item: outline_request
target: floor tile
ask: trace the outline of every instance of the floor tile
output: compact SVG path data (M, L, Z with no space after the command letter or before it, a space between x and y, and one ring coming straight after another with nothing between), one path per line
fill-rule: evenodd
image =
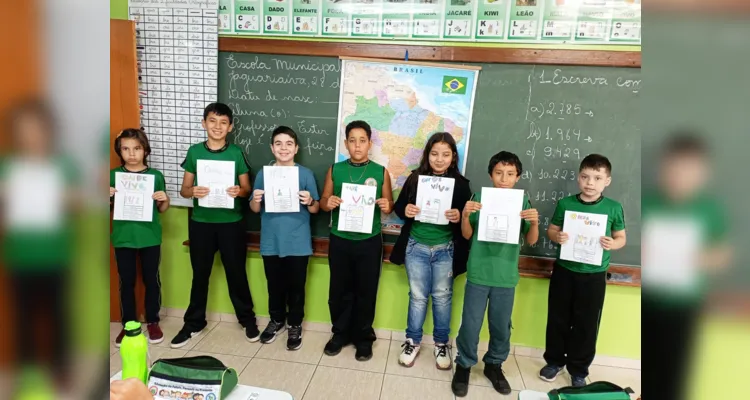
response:
M158 344L151 346L164 347L170 348L170 342L178 332L182 329L184 322L182 318L170 317L164 317L166 318L161 318L160 325L164 335L164 341ZM213 328L217 326L217 322L209 321L207 325L199 336L193 339L185 346L179 349L188 351L193 349Z
M451 381L453 373L449 370L440 370L436 368L434 354L433 356L434 346L430 345L422 345L419 353L413 366L408 368L398 364L398 358L401 351L402 342L391 341L389 355L386 367L386 374L430 379L444 381ZM455 348L451 351L455 354Z
M149 357L148 357L150 365L162 358L177 358L184 357L187 351L180 349L174 349L154 346L149 348ZM122 370L122 359L119 353L110 356L110 376Z
M599 381L608 381L622 387L629 387L634 391L636 395L641 393L641 371L639 370L592 365L589 369L589 378L592 382Z
M383 384L380 400L408 400L419 399L442 400L454 400L450 382L441 382L427 379L392 375L386 375Z
M506 378L509 382L512 389L515 390L521 390L525 389L524 382L514 356L511 355L502 366L503 371ZM478 364L472 367L470 378L470 385L491 387L492 385L488 378L484 374L485 363L480 358Z
M226 366L235 369L238 375L242 373L249 362L250 362L251 358L238 356L214 353L210 353L206 352L193 350L187 353L184 357L192 357L204 355L210 356L215 358L221 361Z
M553 389L571 385L570 374L565 370L561 373L554 382L549 382L542 380L539 376L539 372L546 364L544 359L519 356L515 356L524 384L526 389L543 392L547 392Z
M302 400L378 400L380 395L384 375L370 372L348 370L322 366L318 366L307 390Z
M251 358L257 353L261 346L260 342L250 343L246 338L244 330L237 323L221 322L217 326L201 339L194 348L195 351L224 354Z
M390 341L382 340L376 340L373 345L373 357L369 360L365 362L361 362L355 359L356 348L353 346L345 346L338 355L332 357L323 355L320 361L319 365L371 372L384 373L386 366L390 344Z
M263 345L254 357L259 358L303 363L317 365L323 355L323 351L326 343L330 339L330 335L325 333L308 331L303 333L303 344L300 349L293 351L287 350L286 346L288 335L288 330L278 336L273 343Z
M251 360L243 372L239 377L240 384L270 389L283 391L291 394L295 400L302 399L316 369L315 365L263 359L256 358Z
M503 399L514 400L518 399L520 391L514 390L508 395L503 395L494 390L494 388L481 386L470 385L469 390L467 396L460 399L465 400L494 400Z

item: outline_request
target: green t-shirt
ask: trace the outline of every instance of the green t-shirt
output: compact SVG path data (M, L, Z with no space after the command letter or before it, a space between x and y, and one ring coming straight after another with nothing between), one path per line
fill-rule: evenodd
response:
M44 272L58 270L70 262L74 241L65 199L55 199L54 202L60 207L57 221L46 225L28 224L21 222L15 224L5 220L5 234L2 239L2 251L5 267L16 272ZM46 182L51 179L61 186L59 195L64 197L77 190L77 169L72 159L64 156L57 156L47 161L36 162L13 157L3 160L0 164L0 180L3 186L3 197L5 197L6 207L10 206L8 196L14 195L13 203L18 205L19 197L33 199L39 196L45 196L45 188L18 184L30 175L43 176ZM34 208L34 200L29 205ZM48 204L39 207L52 207ZM48 194L43 199L50 199Z
M222 148L218 150L212 150L208 148L207 142L195 143L190 147L185 159L181 165L185 170L197 176L193 184L199 186L204 186L207 184L201 182L200 173L197 172L197 160L228 161L234 162L235 170L235 180L234 185L239 185L239 176L249 172L249 166L240 147L228 143ZM195 197L193 201L194 207L192 214L192 219L197 222L214 223L223 223L236 222L242 219L241 204L241 199L238 197L234 199L234 206L232 209L224 208L208 208L199 206L199 199Z
M479 241L477 232L480 212L475 212L470 215L469 220L474 230L467 268L467 280L474 284L494 287L513 288L518 284L520 277L518 268L521 245L513 244ZM521 219L521 235L527 234L531 226L528 221ZM528 198L524 193L523 210L532 208ZM475 194L475 201L481 202L481 191Z
M565 211L571 211L607 215L607 223L605 235L611 237L612 232L620 231L625 229L625 224L624 213L621 203L603 196L600 199L593 202L584 202L578 198L579 194L563 198L558 202L550 224L561 227L563 232L565 231L564 222ZM586 264L578 262L560 259L560 252L559 248L556 262L560 265L574 272L587 273L596 273L606 271L610 263L611 252L603 249L602 265L596 265Z
M440 225L428 223L424 223L419 221L414 221L409 235L418 243L429 246L434 246L450 242L453 236L452 225Z
M142 248L160 245L162 241L162 230L159 213L156 201L150 200L153 204L153 214L152 221L148 222L140 221L133 221L113 220L112 225L111 242L113 247L118 248ZM129 171L123 166L110 170L110 187L115 187L116 183L116 173L130 173L154 175L154 192L165 191L165 180L163 174L159 171L152 168L147 168L138 172Z
M354 164L347 160L333 164L332 171L332 178L334 186L334 195L340 197L342 191L343 183L347 183L371 186L376 186L376 199L382 198L382 188L384 181L385 168L381 165L375 162L371 161L361 164ZM338 231L339 212L340 206L332 211L332 220L331 233L342 238L352 240L363 240L381 234L381 212L379 207L375 204L374 211L372 232L369 234L344 231Z

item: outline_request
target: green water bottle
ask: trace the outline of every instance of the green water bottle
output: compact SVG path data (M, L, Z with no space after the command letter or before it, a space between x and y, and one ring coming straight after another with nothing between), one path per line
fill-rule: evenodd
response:
M125 324L125 335L122 340L120 351L122 362L122 379L137 378L147 385L148 367L148 342L141 330L141 323L136 321L130 321Z

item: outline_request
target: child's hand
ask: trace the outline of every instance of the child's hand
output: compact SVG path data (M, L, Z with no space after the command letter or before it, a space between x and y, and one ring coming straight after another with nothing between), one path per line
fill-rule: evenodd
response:
M327 203L327 207L332 210L339 206L342 202L341 198L337 196L332 196L328 198Z
M538 225L539 221L539 215L537 210L535 209L526 209L528 210L523 210L520 215L522 219L523 219L529 222L533 225Z
M161 202L168 200L168 198L167 194L163 191L158 191L153 194L152 199L156 201Z
M468 201L465 206L463 212L464 219L465 218L469 218L471 214L481 209L481 203L472 201Z
M109 190L109 194L110 192L109 196L112 197L114 196L117 191L114 187L110 187Z
M206 187L198 186L194 186L190 189L192 190L191 196L197 198L202 198L206 196L210 193L210 189Z
M382 213L386 213L390 212L389 207L389 200L385 198L381 198L376 200L376 204L378 205L381 210Z
M406 217L411 218L413 218L421 212L420 208L412 204L407 204L406 208L405 209L405 213Z
M556 242L561 245L567 242L569 238L569 235L566 233L561 231L561 232L558 233Z
M255 189L257 190L253 191L252 201L256 203L261 203L263 198L264 192L264 190L260 189Z
M312 205L313 201L313 199L312 199L309 191L300 191L298 195L299 195L299 200L302 205L308 206Z
M233 198L237 197L240 191L240 186L236 185L227 188L226 191L229 196Z
M614 243L614 239L610 237L604 236L603 235L600 239L600 243L603 249L606 250L611 250L612 247Z
M458 209L450 209L445 212L445 217L452 223L456 223L460 221L461 213Z

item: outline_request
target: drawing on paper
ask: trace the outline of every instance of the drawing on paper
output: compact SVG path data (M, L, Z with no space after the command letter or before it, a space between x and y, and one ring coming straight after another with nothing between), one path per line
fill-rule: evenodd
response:
M491 214L487 216L487 229L486 233L487 237L490 241L495 241L506 242L508 237L509 225L509 217L510 216L506 215Z
M577 234L574 243L574 258L578 261L586 263L592 263L595 259L597 248L599 245L598 239L596 237L592 237L581 234Z

